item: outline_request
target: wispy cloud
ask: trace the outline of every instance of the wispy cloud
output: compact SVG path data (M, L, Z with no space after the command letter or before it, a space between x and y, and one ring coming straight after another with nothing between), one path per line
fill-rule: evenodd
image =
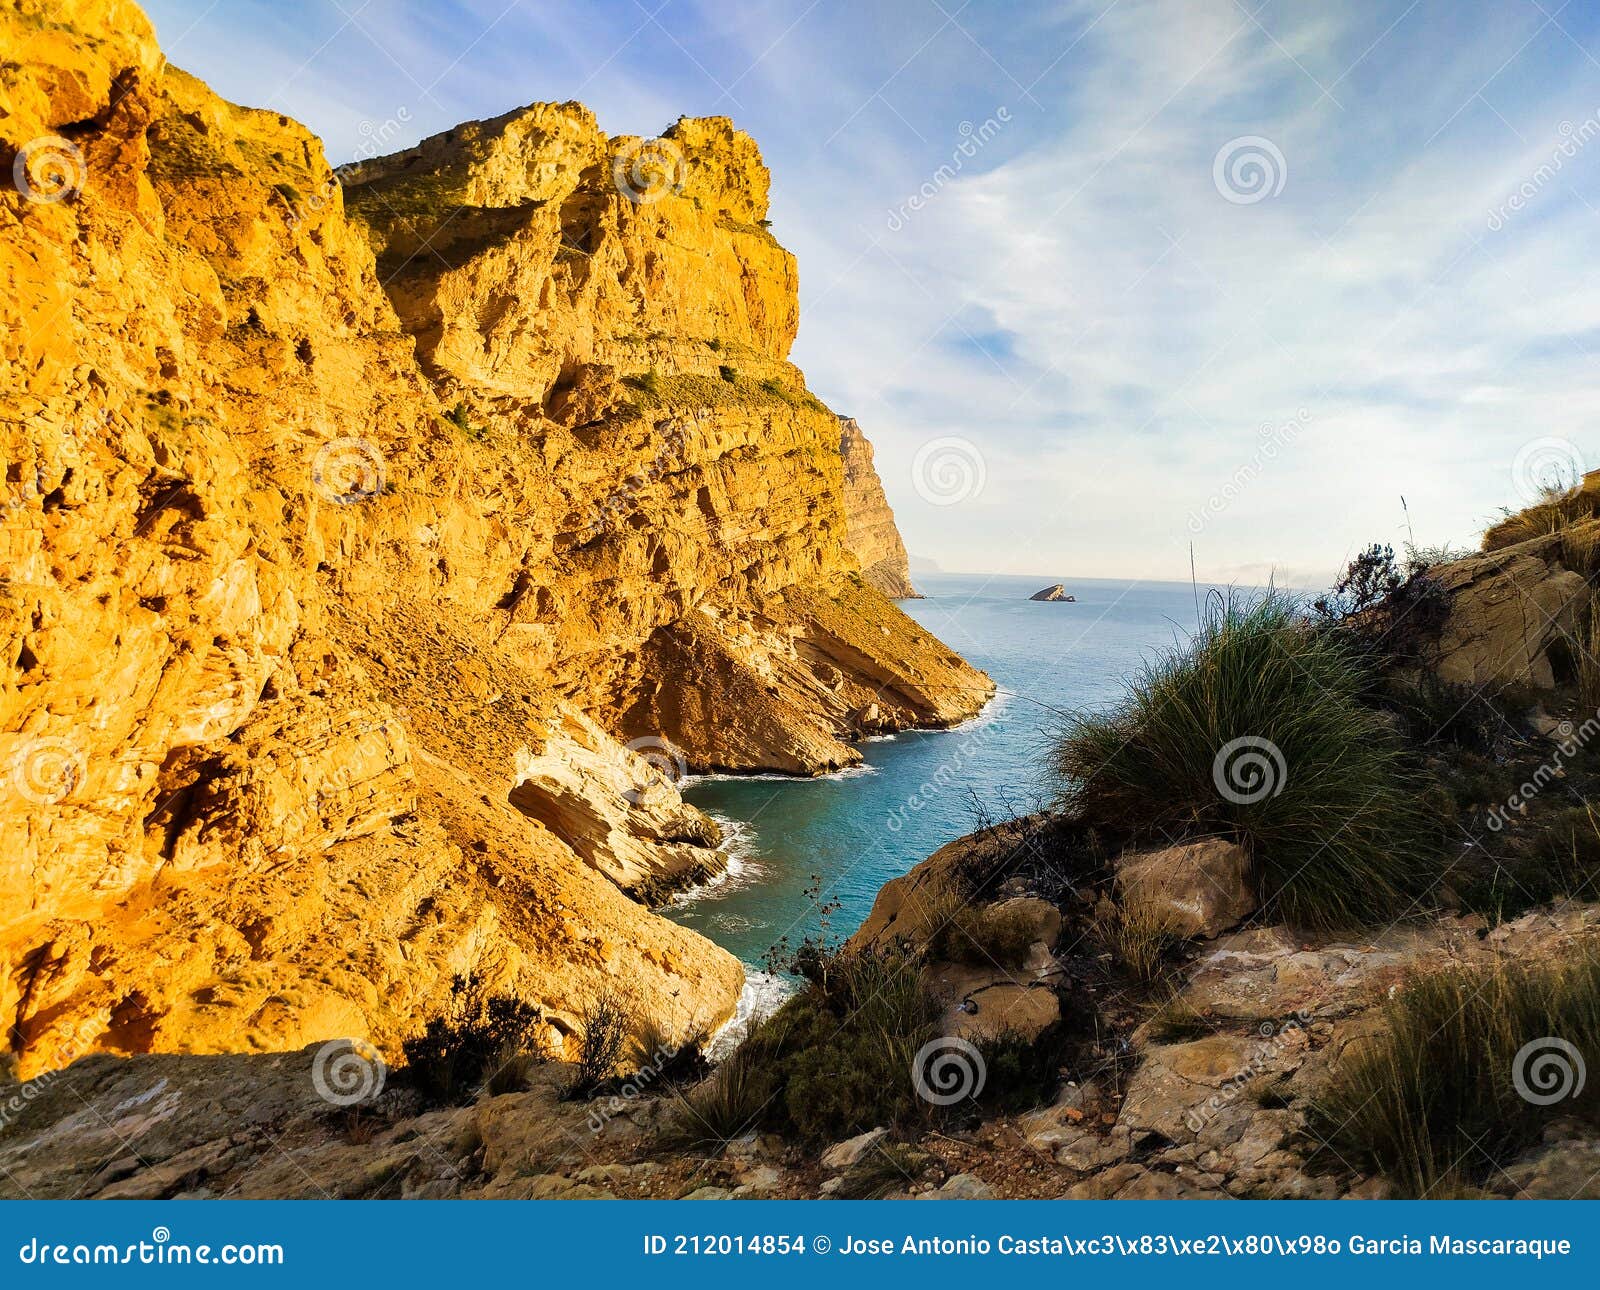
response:
M1402 493L1419 541L1466 541L1513 494L1510 467L1520 445L1542 435L1568 438L1600 463L1600 441L1589 434L1600 395L1600 297L1591 280L1600 232L1600 138L1551 172L1547 162L1600 107L1600 39L1589 7L1437 0L1333 6L1226 0L1113 0L1003 6L922 0L863 7L832 0L511 5L504 0L284 4L149 0L165 37L191 27L172 55L238 100L270 102L322 131L336 160L361 146L361 126L406 105L419 135L537 98L583 97L614 132L653 132L680 113L726 112L757 137L774 172L774 230L801 258L803 326L795 355L824 399L863 420L910 547L950 568L1167 577L1186 575L1191 540L1204 578L1252 577L1274 567L1289 581L1323 582L1358 543L1403 536ZM955 507L931 507L913 488L912 463L929 438L957 434L979 445L988 464L983 492ZM1256 201L1227 200L1213 170L1220 149L1244 136L1266 139L1283 159L1282 190ZM1188 517L1259 455L1262 433L1305 410L1305 427L1194 534ZM1005 126L951 169L951 158L1004 106ZM1491 215L1531 182L1535 192L1496 230ZM905 197L932 189L916 216L891 227Z

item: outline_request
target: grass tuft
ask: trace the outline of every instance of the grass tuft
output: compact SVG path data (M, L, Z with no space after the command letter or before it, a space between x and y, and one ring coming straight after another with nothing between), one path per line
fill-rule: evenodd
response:
M1314 630L1291 599L1271 591L1256 600L1213 600L1190 647L1170 652L1145 666L1124 702L1109 714L1074 718L1057 747L1056 766L1066 784L1063 804L1091 823L1111 827L1138 820L1136 832L1163 839L1218 834L1235 838L1251 853L1269 915L1309 927L1338 928L1394 917L1410 905L1427 869L1429 823L1405 747L1389 720L1362 702L1372 678L1336 630Z
M1415 979L1385 1004L1388 1032L1347 1059L1328 1091L1312 1107L1312 1129L1341 1157L1379 1170L1407 1194L1420 1197L1470 1190L1471 1182L1489 1179L1520 1152L1539 1141L1543 1128L1559 1117L1600 1123L1600 1080L1586 1079L1580 1092L1564 1072L1576 1069L1570 1053L1589 1066L1600 1061L1600 947L1591 942L1566 961L1530 966L1502 962L1480 969L1451 969ZM1562 1089L1572 1094L1540 1104L1524 1094L1546 1099Z

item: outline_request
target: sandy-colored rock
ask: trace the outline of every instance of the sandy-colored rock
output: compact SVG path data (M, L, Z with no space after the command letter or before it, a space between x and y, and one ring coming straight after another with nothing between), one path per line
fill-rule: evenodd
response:
M1070 603L1075 601L1075 597L1066 593L1064 584L1057 583L1033 593L1029 598L1031 601L1044 602L1055 602Z
M1580 620L1593 595L1585 570L1567 568L1562 562L1564 546L1561 535L1550 535L1438 566L1429 575L1449 596L1449 612L1427 660L1442 679L1459 684L1523 684L1545 689L1574 678ZM1589 522L1565 540L1583 546L1600 534L1600 522Z
M641 904L720 865L713 827L677 797L675 761L811 771L850 762L862 729L958 722L992 693L991 685L851 574L838 424L785 359L798 322L795 263L763 227L768 176L752 142L721 118L681 121L667 133L685 161L681 190L639 203L613 175L635 143L606 137L578 105L536 105L335 176L314 136L277 113L232 106L162 59L144 15L124 0L0 7L9 72L0 88L3 154L70 133L63 164L30 172L40 191L0 191L6 294L0 301L0 444L12 468L0 521L7 668L0 675L0 1018L27 1074L90 1052L281 1050L351 1034L393 1049L437 1007L452 975L473 970L544 1009L553 1050L570 1046L586 999L621 980L667 1035L706 1029L731 1014L743 976L735 959ZM702 729L727 676L673 661L672 640L702 634L761 699L745 724L726 703Z
M1240 845L1221 839L1207 839L1123 856L1117 860L1117 881L1124 908L1187 937L1214 937L1237 924L1258 907L1247 854Z
M895 600L918 596L911 582L907 554L874 463L873 449L854 417L839 416L840 448L844 464L845 543L860 563L864 581Z
M825 1170L842 1171L854 1165L869 1151L887 1136L888 1130L882 1127L878 1127L836 1144L826 1150L820 1158L820 1163Z
M1600 1200L1600 1142L1573 1125L1567 1137L1557 1128L1546 1135L1547 1140L1507 1166L1490 1184L1519 1198L1555 1200Z
M973 1200L992 1199L996 1196L994 1190L980 1178L971 1173L962 1173L949 1177L939 1189L916 1195L915 1200Z

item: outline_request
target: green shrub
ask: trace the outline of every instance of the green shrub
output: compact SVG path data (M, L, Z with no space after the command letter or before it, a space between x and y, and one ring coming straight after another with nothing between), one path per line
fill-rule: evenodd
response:
M631 375L623 378L623 384L654 399L661 397L663 385L661 376L657 368L653 367L641 374Z
M759 384L759 389L765 394L792 406L796 405L797 399L794 393L780 381L772 377L762 378Z
M911 956L895 953L845 954L829 974L826 994L816 985L788 1006L796 1010L795 1025L788 1037L784 1062L784 1116L800 1138L823 1143L859 1134L878 1125L902 1123L918 1112L920 1104L912 1082L914 1056L932 1036L941 1010L922 980L919 964Z
M940 903L927 914L932 931L928 944L928 954L932 959L978 966L1021 967L1034 940L1036 921L1023 910L996 905L974 904L951 898Z
M458 401L447 413L443 414L443 419L471 440L481 441L487 433L486 427L474 424L471 419L464 401Z
M582 1029L576 1075L569 1095L573 1097L588 1096L615 1074L627 1051L631 1035L636 1025L635 1010L620 990L607 986L598 990L583 1007L580 1019Z
M730 365L723 364L718 369L721 380L732 385L738 381L738 372L736 368Z
M1515 838L1489 833L1478 847L1465 853L1446 877L1462 909L1481 914L1491 925L1519 916L1530 909L1563 898L1591 901L1600 896L1600 820L1592 806L1568 808L1534 819L1531 835Z
M1412 981L1385 1004L1386 1035L1361 1048L1337 1070L1329 1089L1312 1107L1311 1129L1344 1160L1380 1170L1408 1195L1435 1195L1487 1177L1540 1138L1544 1127L1559 1117L1600 1123L1600 1080L1589 1079L1580 1091L1539 1104L1526 1095L1548 1098L1565 1087L1562 1064L1600 1063L1600 949L1592 942L1566 961L1533 966L1506 964L1438 972Z
M544 1021L539 1008L511 995L489 995L480 979L469 976L454 977L445 1014L429 1020L422 1034L403 1041L403 1078L431 1104L448 1105L468 1100L485 1089L498 1094L520 1087L529 1065L536 1060L537 1031Z
M1038 1106L1053 1095L1059 1083L1063 1054L1054 1029L1034 1038L1008 1029L996 1036L981 1040L976 1045L983 1063L984 1083L978 1099L990 1113L1017 1114Z
M1335 632L1314 630L1289 598L1269 592L1255 601L1213 601L1190 647L1168 653L1145 666L1126 700L1109 714L1074 718L1057 747L1056 767L1065 780L1064 805L1096 823L1163 839L1197 835L1231 835L1248 848L1258 875L1268 915L1315 927L1336 927L1395 917L1410 905L1427 869L1429 820L1418 800L1419 778L1389 720L1361 702L1372 681L1359 660Z
M916 1096L912 1077L913 1057L934 1034L940 1006L923 981L915 956L896 950L840 953L795 996L755 1029L706 1081L682 1097L668 1136L682 1144L720 1145L756 1127L779 1130L816 1144L835 1141L880 1125L905 1123L927 1108Z

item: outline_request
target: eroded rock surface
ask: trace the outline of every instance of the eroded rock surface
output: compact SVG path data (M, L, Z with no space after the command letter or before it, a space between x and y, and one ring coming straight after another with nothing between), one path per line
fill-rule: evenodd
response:
M854 417L839 417L841 454L844 462L844 491L847 545L860 561L864 580L889 597L898 599L917 597L910 576L908 556L874 463L873 449Z
M622 979L667 1036L700 1031L730 1014L743 977L735 959L642 904L719 866L714 829L676 794L684 765L814 771L851 762L861 732L957 721L982 706L991 685L852 575L838 424L785 359L798 322L795 262L763 226L768 177L753 142L721 118L680 121L668 134L681 163L677 185L647 201L625 181L640 141L607 137L580 105L532 105L335 176L314 136L286 117L229 104L163 59L146 18L125 0L0 5L9 71L0 90L0 155L28 178L0 194L6 295L0 302L0 436L8 469L0 531L6 666L0 677L0 1020L25 1075L91 1052L290 1050L333 1035L368 1037L389 1051L438 1007L452 975L470 971L541 1006L554 1050L570 1044L586 999Z

